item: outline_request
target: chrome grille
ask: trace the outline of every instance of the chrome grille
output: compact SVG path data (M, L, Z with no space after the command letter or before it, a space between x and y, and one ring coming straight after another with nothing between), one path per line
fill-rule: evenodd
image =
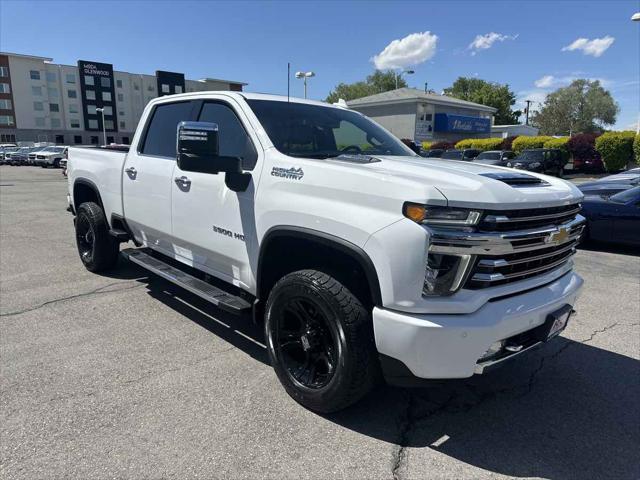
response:
M552 225L560 225L571 220L579 213L581 208L580 204L573 204L564 206L536 209L513 210L499 211L488 211L484 213L479 225L479 231L504 231L521 230Z

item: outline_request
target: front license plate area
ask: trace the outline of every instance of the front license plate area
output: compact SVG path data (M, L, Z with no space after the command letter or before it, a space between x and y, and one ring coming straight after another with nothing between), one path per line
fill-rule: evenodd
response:
M556 336L562 332L566 327L573 310L571 305L566 305L558 310L548 315L546 323L548 330L546 335L546 339L548 340Z

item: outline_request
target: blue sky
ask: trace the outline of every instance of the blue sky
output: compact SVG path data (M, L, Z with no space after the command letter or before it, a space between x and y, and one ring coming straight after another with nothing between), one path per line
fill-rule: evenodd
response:
M318 75L309 82L309 97L322 100L337 83L361 80L375 69L373 60L394 40L409 39L390 47L379 59L380 66L410 63L416 74L406 77L411 87L424 88L424 82L439 93L459 76L473 76L510 85L520 99L543 100L544 94L577 78L600 78L622 108L615 128L629 128L637 121L640 102L640 22L630 22L631 15L640 9L639 1L471 1L389 2L376 1L342 2L217 2L137 1L101 2L12 1L0 0L0 50L52 57L56 63L75 64L79 58L112 63L115 69L145 74L161 70L184 72L188 78L216 77L248 82L248 91L286 94L286 63L291 62L292 70L313 70ZM302 82L292 79L292 95L302 96Z

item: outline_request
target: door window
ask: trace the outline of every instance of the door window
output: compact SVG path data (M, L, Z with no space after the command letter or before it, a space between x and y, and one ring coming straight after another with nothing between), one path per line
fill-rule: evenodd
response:
M146 132L144 144L140 153L144 154L176 159L176 144L177 126L179 122L191 120L192 102L179 102L177 103L169 103L156 106L154 110Z
M239 119L231 107L221 103L206 102L203 107L198 121L214 123L218 125L219 141L219 155L224 156L239 157L242 161L242 168L245 170L252 170L255 166L257 159L257 154L253 144L250 138Z

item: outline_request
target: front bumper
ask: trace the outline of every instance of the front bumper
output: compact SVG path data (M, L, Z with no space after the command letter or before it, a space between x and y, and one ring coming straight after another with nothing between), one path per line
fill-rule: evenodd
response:
M380 354L402 363L413 376L425 379L446 379L471 377L474 373L482 373L486 366L479 360L494 342L512 337L540 326L545 323L548 315L566 305L574 306L584 282L575 272L569 272L553 282L530 291L490 301L473 313L465 314L412 314L388 310L376 307L373 311L374 332L377 350Z

